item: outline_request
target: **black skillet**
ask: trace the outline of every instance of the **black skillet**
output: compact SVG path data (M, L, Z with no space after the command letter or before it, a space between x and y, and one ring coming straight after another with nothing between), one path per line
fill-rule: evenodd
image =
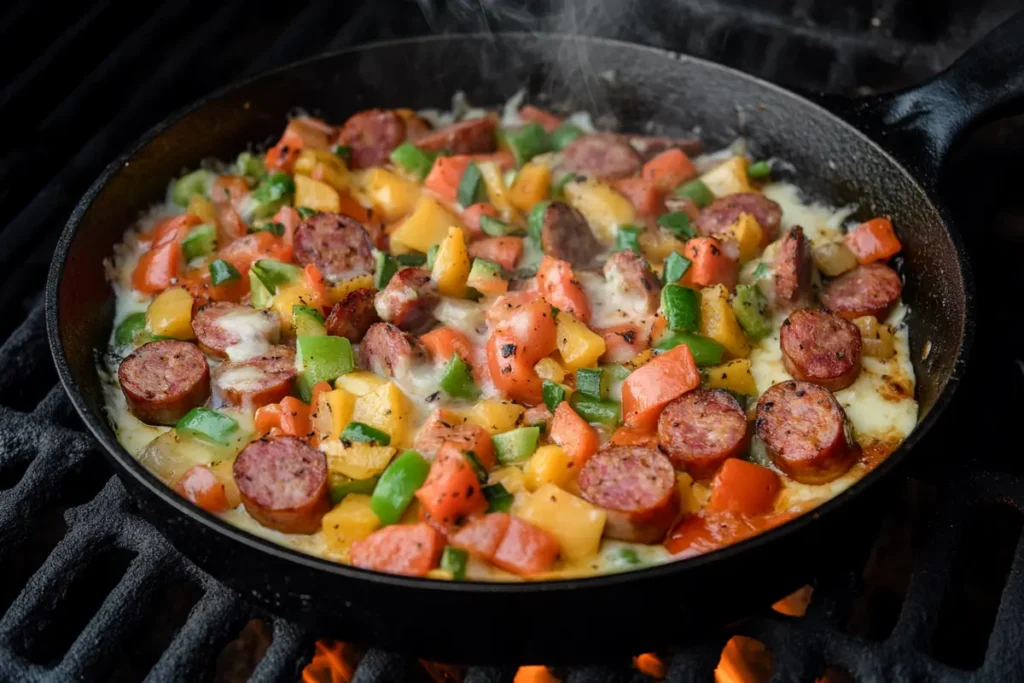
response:
M767 604L805 583L817 570L863 551L874 525L882 485L936 421L962 376L974 324L971 277L961 241L934 193L939 166L956 135L970 123L1024 93L1024 17L1019 15L992 33L944 74L912 90L856 103L828 102L840 115L778 87L718 65L656 49L607 40L544 35L448 36L373 44L306 61L221 91L154 128L133 151L111 164L74 210L54 256L47 293L47 324L58 373L75 406L148 518L192 559L242 594L309 626L315 636L329 635L448 661L574 662L646 651L680 640L687 631L709 628ZM231 158L249 143L277 137L291 108L300 105L338 123L357 110L373 107L447 107L452 93L462 90L473 103L498 105L524 86L536 100L564 111L580 109L614 116L623 130L641 130L647 121L681 133L697 128L710 150L745 135L756 157L786 159L809 194L838 204L857 203L859 218L890 214L904 244L902 266L922 422L902 446L870 475L814 512L746 542L690 560L618 575L534 584L449 583L376 574L301 555L236 529L186 503L121 449L105 417L94 352L108 340L114 306L101 262L145 207L163 198L167 180L206 157Z

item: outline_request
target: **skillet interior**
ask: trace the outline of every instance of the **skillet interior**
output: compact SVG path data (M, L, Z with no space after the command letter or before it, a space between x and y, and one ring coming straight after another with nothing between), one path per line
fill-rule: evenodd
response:
M62 378L83 418L108 450L128 488L137 494L144 510L189 556L240 590L327 633L460 661L537 658L552 662L651 647L680 635L641 615L654 609L674 611L673 621L684 628L730 618L758 600L763 604L800 585L827 556L840 562L844 554L823 551L840 546L853 553L855 536L869 536L864 492L896 465L925 430L920 427L897 453L854 488L809 515L774 532L702 558L626 575L532 585L444 584L376 575L307 558L236 530L180 500L121 449L102 414L102 393L94 365L94 350L106 344L114 303L101 264L139 212L163 196L168 179L207 156L230 158L248 143L278 136L288 111L297 104L336 122L366 107L448 107L451 94L462 89L478 105L498 105L522 87L558 108L610 113L622 130L642 130L648 121L675 133L697 129L711 150L742 134L750 140L755 157L779 156L793 165L799 185L834 203L857 202L860 216L891 214L903 240L913 355L923 416L945 401L944 388L958 374L962 343L969 332L969 296L955 241L924 191L878 147L831 114L789 93L727 68L653 49L610 41L552 36L484 35L397 41L338 53L279 70L218 94L151 132L133 153L111 165L75 210L55 255L47 296L51 342ZM490 618L486 629L478 628L478 614ZM921 360L925 342L931 342L927 360Z

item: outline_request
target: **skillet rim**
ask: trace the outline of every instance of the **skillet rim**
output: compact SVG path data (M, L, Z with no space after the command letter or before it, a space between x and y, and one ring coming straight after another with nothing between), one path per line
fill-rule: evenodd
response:
M877 485L906 460L913 447L927 434L950 403L966 371L975 332L975 286L969 257L960 234L954 227L945 206L934 198L934 193L885 148L840 115L801 94L725 65L666 49L604 37L515 31L511 32L479 32L394 39L369 42L307 57L226 85L173 112L144 133L129 148L108 164L72 210L53 253L45 294L45 314L49 345L59 379L78 415L103 448L103 454L114 463L119 478L128 475L176 513L254 551L266 553L278 561L295 562L306 569L326 572L342 579L374 582L401 589L436 589L464 595L518 594L612 587L645 579L662 579L765 547L787 536L797 534L826 517L838 517L846 503ZM223 521L182 498L135 459L119 444L105 417L91 411L71 374L65 355L58 317L58 298L68 252L85 214L113 176L143 148L190 114L230 92L271 75L300 68L320 60L414 43L491 40L496 38L517 41L575 41L646 52L676 62L691 62L711 73L717 72L741 79L746 85L771 91L835 120L881 157L924 195L930 205L939 215L957 253L959 269L964 286L964 326L955 360L930 411L917 424L909 436L881 463L854 484L822 504L781 525L734 544L704 554L633 570L583 577L510 582L461 581L457 582L388 574L337 563L288 548Z

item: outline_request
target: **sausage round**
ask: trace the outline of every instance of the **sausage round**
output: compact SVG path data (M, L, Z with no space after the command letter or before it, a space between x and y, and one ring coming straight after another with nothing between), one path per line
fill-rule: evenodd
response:
M427 352L419 340L390 323L382 322L371 325L360 343L359 358L361 367L382 375L390 375L403 374L412 364L426 360Z
M641 543L652 543L662 540L678 513L675 472L669 459L656 449L639 446L607 446L591 457L580 471L578 482L583 498L605 510L607 517L604 535L609 538Z
M860 455L860 448L854 440L844 410L826 388L808 382L788 381L771 386L759 399L756 411L756 432L763 441L770 456L777 467L796 481L807 484L822 484L833 480L847 471Z
M428 271L419 268L409 267L398 271L383 290L375 296L375 309L381 320L392 323L405 331L416 332L425 331L434 320L433 311L439 300L438 290Z
M496 147L496 121L491 117L481 117L462 121L419 135L415 141L416 146L423 149L451 154L484 154L493 152Z
M595 237L586 220L580 212L563 202L551 202L545 211L541 231L541 243L543 251L550 256L570 263L573 268L586 268L592 265L595 258L602 251L602 246Z
M118 370L118 379L129 409L140 420L150 424L173 425L191 409L203 404L210 395L210 373L207 361L200 349L189 342L174 340L162 340L148 343L138 348L122 361Z
M607 281L613 283L616 289L624 294L636 297L642 301L638 313L649 314L656 313L660 305L661 289L660 283L656 276L651 270L644 258L632 251L618 251L611 255L603 266L603 272Z
M294 259L301 264L315 264L325 279L337 281L372 272L374 268L372 249L373 245L368 234L361 223L350 217L339 213L323 212L312 216L303 221L295 231L294 240Z
M807 300L810 294L811 267L810 246L800 226L793 226L779 244L774 263L774 297L776 304L782 307L792 306Z
M374 305L375 289L364 288L349 292L341 301L334 304L326 320L325 326L328 334L347 338L354 343L359 343L370 326L379 320Z
M902 293L902 283L896 271L883 264L875 263L859 267L833 279L825 285L820 295L822 305L846 318L851 319L863 316L873 316L880 321L884 320Z
M379 165L387 161L391 151L406 139L406 124L398 114L391 110L372 109L359 112L351 116L344 124L338 134L337 143L350 148L349 166L355 170Z
M562 165L565 170L603 179L617 179L637 175L643 164L643 159L635 149L618 135L604 133L579 136L562 150Z
M849 387L856 380L861 368L861 335L857 326L836 314L818 309L801 309L792 313L781 326L780 344L784 366L793 379L817 384L833 392Z
M740 456L746 450L750 437L745 412L734 397L724 390L694 390L667 404L660 416L657 428L661 450L667 454L677 468L684 469L697 479L710 478L727 458Z
M233 475L243 503L249 515L262 525L284 533L297 534L309 534L319 531L323 515L330 510L329 480L325 455L302 440L290 435L256 440L247 445L237 457L233 465Z
M701 210L693 200L687 197L682 197L670 194L665 199L666 210L670 212L680 211L686 215L692 223L699 218Z
M697 138L683 138L655 136L625 135L624 137L640 154L642 158L646 161L675 146L691 157L699 155L702 149L702 141Z
M276 313L270 310L256 310L248 306L223 301L206 304L193 317L192 325L199 347L210 356L222 359L228 357L228 350L245 340L276 342L279 335L279 321ZM239 326L232 326L224 322L233 318L239 319Z
M296 376L295 353L291 348L284 346L274 346L264 353L241 362L224 361L213 372L214 382L220 394L226 402L236 405L247 403L255 408L280 401L291 393L292 383Z
M710 236L723 232L743 213L751 214L758 222L763 232L762 247L775 239L782 216L782 210L779 204L756 192L733 194L714 200L702 210L695 224L703 235Z

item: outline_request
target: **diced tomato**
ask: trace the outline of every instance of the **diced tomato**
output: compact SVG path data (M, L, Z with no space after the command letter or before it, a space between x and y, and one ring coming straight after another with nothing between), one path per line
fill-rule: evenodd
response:
M455 202L457 198L457 191L463 175L472 159L469 155L456 155L446 157L438 156L424 182L424 187L428 188L447 201Z
M629 200L635 208L638 215L642 217L653 217L665 213L664 193L659 190L653 182L639 177L631 177L617 180L612 182L613 188Z
M492 320L493 330L486 344L487 361L491 376L496 388L509 398L533 405L541 402L542 381L534 369L537 362L553 352L557 347L555 322L549 304L542 299L516 306L506 297L501 297L492 307L488 315L498 307Z
M204 465L195 465L186 471L174 486L174 490L185 498L208 512L215 514L226 511L229 507L228 501L224 485L220 482L210 468Z
M737 513L704 510L696 515L692 515L682 520L669 534L665 542L666 549L678 559L700 555L741 541L780 525L796 517L800 513L790 512L750 518Z
M466 208L462 215L463 221L473 237L479 237L484 235L480 226L480 220L481 216L488 216L492 218L500 218L500 213L492 204L485 202L478 202Z
M410 576L424 576L438 564L443 547L443 536L428 524L420 523L413 525L390 525L371 533L365 540L353 542L349 556L353 565L366 569L395 574Z
M149 294L156 294L166 289L179 277L183 264L181 245L190 228L201 223L201 219L191 214L183 214L161 223L143 238L150 238L152 242L149 250L142 254L132 274L132 285L138 291Z
M557 539L549 533L520 518L512 516L509 520L508 527L492 559L493 563L504 570L521 575L531 575L546 571L552 567L559 553L559 545Z
M561 446L568 456L577 472L581 469L588 459L599 449L599 438L595 429L573 410L567 402L563 401L556 408L549 432L551 441Z
M211 201L218 206L226 205L231 206L237 209L237 204L249 193L249 186L245 179L240 176L229 175L225 176L217 176L213 182L211 192Z
M641 171L641 178L653 185L657 191L663 194L670 192L686 181L696 176L697 172L695 167L685 152L678 148L673 147L660 153L645 163Z
M285 244L291 245L293 242L295 231L301 223L302 219L296 210L290 206L284 206L273 216L272 221L280 224L285 228L281 238Z
M469 244L469 255L473 258L482 258L500 264L507 274L514 271L523 251L523 237L496 237L477 240Z
M697 237L689 240L684 250L684 255L691 261L691 265L682 278L681 283L686 286L698 288L718 284L722 284L731 290L736 286L738 271L737 261L730 259L723 249L720 241L712 237Z
M290 263L292 256L292 248L281 239L266 231L259 231L236 240L218 252L218 257L232 264L239 272L244 280L248 276L248 272L255 261L262 259L272 259Z
M546 255L542 259L537 274L537 279L540 290L545 299L552 305L564 311L570 312L581 322L585 323L589 321L590 315L590 305L583 287L575 278L569 263Z
M305 145L303 139L295 132L289 128L285 130L281 138L266 154L264 160L264 167L271 171L279 171L290 172Z
M278 403L269 404L261 407L256 411L254 420L256 429L261 435L285 435L305 438L312 433L310 418L310 406L297 398L289 396Z
M354 197L347 193L339 193L340 205L339 212L352 218L364 224L370 222L372 217L371 211L358 202Z
M764 514L772 510L775 498L781 488L781 481L778 475L770 469L736 458L729 458L720 467L713 480L711 496L708 505L709 509L753 515Z
M859 263L863 265L878 261L887 260L901 250L901 244L896 236L890 219L882 217L870 220L859 225L848 233L844 238L845 244L855 255Z
M236 210L229 204L223 204L218 207L217 211L218 215L217 224L217 241L218 247L222 249L235 240L247 235L247 227Z
M469 522L451 537L450 541L453 546L469 551L489 561L493 560L495 554L509 526L511 516L506 513L491 513Z
M428 513L442 524L448 524L482 511L487 508L487 501L481 491L481 485L473 469L457 445L447 441L438 453L431 466L427 479L415 495Z
M327 286L324 278L315 264L311 263L305 265L303 269L303 279L306 290L310 293L312 298L308 303L312 306L325 310L331 306L331 301L328 292Z
M611 437L611 444L633 446L635 445L644 446L655 448L658 444L658 437L656 433L646 430L623 426L615 430Z
M447 326L441 326L421 336L420 340L436 361L447 362L456 352L465 362L470 362L475 354L473 346L467 336L457 329Z
M540 124L544 128L546 132L551 133L561 125L562 121L560 117L543 110L532 105L523 105L519 111L519 117L526 122L535 122Z
M690 350L685 344L681 344L660 355L635 370L624 380L622 388L622 410L624 425L652 431L662 410L669 402L700 386L700 375Z

